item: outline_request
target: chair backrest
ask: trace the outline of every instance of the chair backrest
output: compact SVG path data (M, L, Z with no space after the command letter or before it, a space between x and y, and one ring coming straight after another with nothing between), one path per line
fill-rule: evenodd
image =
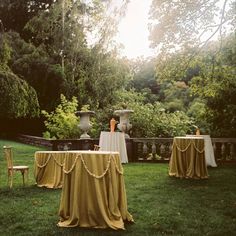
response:
M4 156L5 156L7 162L7 166L8 168L12 168L13 166L13 156L12 147L8 146L4 146L3 148L4 152Z

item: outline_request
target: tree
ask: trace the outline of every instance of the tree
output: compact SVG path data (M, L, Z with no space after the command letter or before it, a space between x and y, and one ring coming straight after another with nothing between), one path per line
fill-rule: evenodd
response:
M197 0L193 1L189 0L174 0L176 1L169 0L165 1L157 0L153 0L150 11L150 18L153 20L150 29L150 38L153 47L160 46L164 52L173 52L178 49L182 49L187 46L196 47L202 47L217 34L221 36L226 32L235 31L236 11L235 13L236 6L236 2L233 0Z
M34 117L38 116L39 112L39 106L36 92L33 88L29 86L26 82L22 80L10 71L0 71L0 98L1 96L0 104L0 108L1 112L0 117L3 118L9 118L30 117Z
M52 110L58 103L60 99L60 95L64 90L64 78L63 78L61 66L54 61L47 53L44 48L43 45L36 48L35 46L31 44L26 42L22 39L18 33L14 32L5 32L5 38L9 45L11 49L11 58L9 59L7 64L13 73L27 82L31 86L36 90L39 102L41 109Z
M10 61L11 55L11 48L9 46L5 37L6 36L2 34L1 36L0 34L0 69L3 70L7 70L9 69L8 64L9 59Z
M38 102L37 95L34 89L12 72L8 66L8 62L11 58L11 52L12 50L7 41L5 33L0 37L0 98L1 96L0 104L0 108L1 112L0 117L4 118L33 117L38 116L39 110L39 106Z
M26 36L23 31L24 27L28 21L40 11L43 11L49 9L49 8L54 1L52 0L1 0L0 5L0 20L1 20L4 27L4 31L8 31L12 30L18 32L21 36L25 36L25 38L27 38L27 34Z
M159 89L155 76L155 70L156 60L152 59L153 60L142 60L140 61L139 59L131 63L131 70L133 70L133 79L130 86L135 88L136 90L140 92L143 89L148 88L153 92L151 93L157 94Z
M235 77L236 59L236 39L234 33L225 39L221 44L221 53L219 53L218 49L214 43L212 48L209 44L208 50L203 53L202 59L199 63L199 67L201 68L199 75L193 78L191 82L191 89L192 93L198 96L205 101L207 108L208 108L206 112L207 117L206 118L211 125L211 130L214 134L218 136L235 137L236 131L236 121L235 117L236 111L236 82Z
M125 64L123 63L113 55L113 51L109 52L105 51L105 41L101 40L96 44L89 47L87 41L87 31L93 29L91 22L97 25L104 23L103 17L105 13L105 7L111 1L91 1L86 4L81 1L61 0L52 5L49 11L43 11L28 22L25 28L32 36L31 39L34 45L45 49L48 56L54 59L54 63L61 65L61 69L63 81L63 88L59 91L69 97L76 96L80 105L89 103L93 109L97 108L101 108L105 106L113 99L113 91L118 88L122 87L127 77L128 70ZM84 21L88 17L90 22Z

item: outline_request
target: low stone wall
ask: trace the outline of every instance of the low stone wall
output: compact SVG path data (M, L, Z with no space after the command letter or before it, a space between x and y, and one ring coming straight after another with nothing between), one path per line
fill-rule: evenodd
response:
M98 145L99 141L99 139L65 139L63 140L53 140L51 141L52 145L52 150L58 151L56 150L94 150L94 145Z
M94 149L94 145L98 145L99 141L99 139L74 139L54 140L46 139L44 138L35 136L20 134L15 138L19 141L23 143L37 146L48 147L55 151L60 150L92 150Z
M48 147L52 148L52 140L46 139L42 137L40 137L28 135L18 134L20 135L17 135L16 139L21 142L23 143L37 146Z

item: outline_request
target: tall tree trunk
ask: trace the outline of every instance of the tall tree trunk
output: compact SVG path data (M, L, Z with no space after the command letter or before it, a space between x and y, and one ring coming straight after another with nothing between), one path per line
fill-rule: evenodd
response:
M64 75L64 38L65 22L65 4L64 0L62 0L62 45L61 56L61 60L62 72Z

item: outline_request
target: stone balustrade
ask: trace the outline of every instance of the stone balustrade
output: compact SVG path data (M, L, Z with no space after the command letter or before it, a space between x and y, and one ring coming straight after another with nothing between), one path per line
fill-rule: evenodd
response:
M172 148L173 138L134 138L132 139L133 145L133 155L135 155L137 161L169 161L171 154ZM215 157L217 162L222 161L235 161L236 163L236 138L212 138L212 142L214 150Z
M236 138L212 138L212 142L214 150L214 152L216 160L221 161L236 161Z
M126 145L128 154L129 162L145 161L156 162L168 162L171 156L173 138L131 138L126 140ZM19 141L30 144L40 146L45 146L50 148L53 150L93 150L94 146L99 143L99 139L79 139L57 140L49 140L38 137L25 135L21 135L17 137ZM236 162L236 138L212 138L212 140L216 162Z
M173 138L132 138L133 146L133 154L135 157L136 161L152 160L155 161L164 161L169 160L171 154Z

